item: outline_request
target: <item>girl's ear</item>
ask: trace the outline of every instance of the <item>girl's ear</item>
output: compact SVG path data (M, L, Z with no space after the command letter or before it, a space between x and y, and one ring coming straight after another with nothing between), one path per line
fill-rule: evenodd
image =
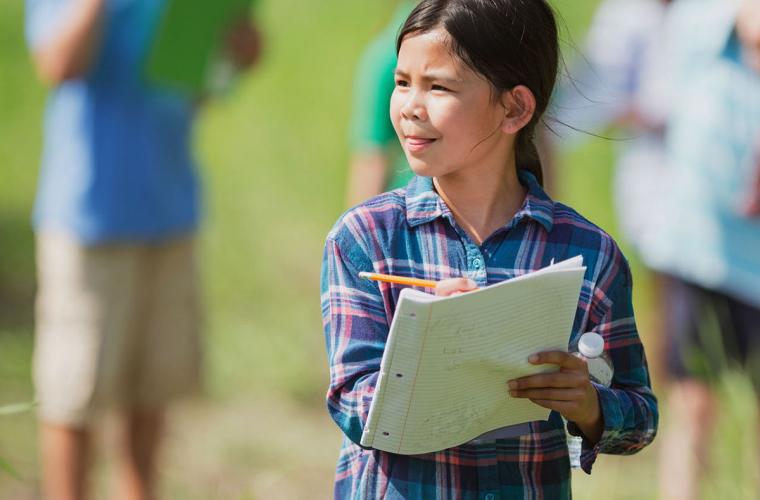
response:
M511 89L503 92L501 102L505 111L505 115L501 125L501 130L505 133L515 135L532 120L536 107L536 100L532 92L525 85L518 85Z

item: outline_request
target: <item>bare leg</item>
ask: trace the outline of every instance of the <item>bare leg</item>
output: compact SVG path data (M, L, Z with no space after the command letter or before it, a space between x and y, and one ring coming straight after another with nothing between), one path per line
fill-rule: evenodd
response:
M669 287L670 285L669 276L653 271L651 272L652 282L650 290L653 298L650 304L651 316L649 327L651 334L650 338L655 349L647 349L647 356L651 361L650 372L654 381L671 382L668 378L666 353L668 348L667 342L668 328L668 313L672 307Z
M716 417L716 404L711 390L706 384L693 380L675 381L670 391L668 404L670 415L668 426L662 438L660 465L660 493L662 499L673 500L696 500L699 496L698 481L708 461L708 452Z
M162 434L164 417L162 410L148 413L132 413L126 416L122 444L121 463L119 471L120 481L120 497L124 500L152 500L155 495L155 478L157 454Z
M82 500L86 498L86 485L88 460L89 432L85 429L78 429L46 423L41 423L40 438L44 497L49 500Z

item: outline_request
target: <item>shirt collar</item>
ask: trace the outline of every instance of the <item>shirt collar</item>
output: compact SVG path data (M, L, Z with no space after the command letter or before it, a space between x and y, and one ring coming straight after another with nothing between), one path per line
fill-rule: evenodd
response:
M408 184L406 190L406 216L408 224L413 227L429 222L450 212L441 198L435 191L431 177L423 177L415 176ZM522 185L528 187L528 192L522 206L507 225L512 227L526 217L534 220L539 223L549 232L553 228L554 202L545 192L538 183L534 175L526 170L522 169L517 172Z

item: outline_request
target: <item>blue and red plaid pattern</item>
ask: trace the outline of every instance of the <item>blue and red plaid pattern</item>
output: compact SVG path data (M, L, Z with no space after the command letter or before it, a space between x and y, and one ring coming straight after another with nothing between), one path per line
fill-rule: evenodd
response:
M628 264L612 238L570 208L550 200L530 173L520 172L520 180L529 189L524 204L511 221L478 246L455 222L453 215L434 189L431 178L415 177L408 186L376 197L344 214L327 237L322 269L322 313L330 371L327 407L344 436L335 478L335 498L486 498L570 498L570 471L564 426L560 415L553 411L548 421L532 422L530 435L479 444L468 444L430 454L403 456L358 446L375 389L386 339L402 286L359 279L360 270L437 280L465 275L484 287L580 254L587 268L569 343L573 349L581 332L594 331L604 336L606 349L613 362L615 374L610 388L597 386L604 422L603 438L593 447L584 441L581 467L589 473L598 453L630 454L638 451L654 439L658 421L657 401L651 389L646 359L635 323L631 299L632 282ZM570 422L568 430L578 431Z

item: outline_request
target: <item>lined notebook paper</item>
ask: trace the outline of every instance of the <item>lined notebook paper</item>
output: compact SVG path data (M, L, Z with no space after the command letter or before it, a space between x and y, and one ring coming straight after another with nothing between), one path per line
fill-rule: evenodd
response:
M557 368L530 365L527 360L530 355L545 350L566 350L577 306L584 273L582 257L578 256L537 271L472 292L450 297L438 297L412 289L403 289L392 323L382 362L380 375L361 442L363 446L400 454L417 454L441 450L465 443L496 429L548 418L550 411L525 399L510 398L505 383L510 379Z

